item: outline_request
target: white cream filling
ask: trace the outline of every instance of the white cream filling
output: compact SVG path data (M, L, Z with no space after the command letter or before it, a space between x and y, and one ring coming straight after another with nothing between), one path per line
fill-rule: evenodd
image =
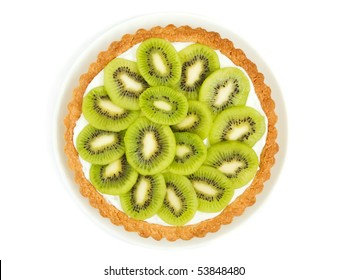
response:
M254 108L265 117L266 127L267 129L267 118L262 108L253 86L249 77L251 86L246 105ZM213 218L220 214L220 212L216 213L204 213L198 211L193 218L187 225L195 224L205 220ZM237 67L243 71L246 75L248 77L247 73L241 68L237 66L228 58L219 51L216 51L220 61L220 67ZM104 75L102 70L91 82L88 86L85 93L86 94L92 89L103 84ZM88 123L82 114L80 118L76 123L74 131L74 141L76 147L76 138L80 132ZM266 131L263 136L253 147L259 158L266 142L267 130ZM118 57L136 61L136 52L138 45L136 45L130 49ZM103 194L104 198L111 204L120 210L122 210L121 204L118 196L107 195ZM86 178L89 180L89 170L91 165L80 157L82 168ZM168 225L156 215L146 220L146 222L163 225ZM245 190L252 182L253 180L251 182L241 188L235 190L234 195L230 203L232 203L238 196L242 194ZM184 43L178 42L173 44L177 51L178 51L193 43ZM143 85L139 85L134 80L131 86L133 90L141 90ZM200 71L197 65L196 69L191 69L192 73L198 72ZM219 99L223 100L225 95L222 91ZM132 79L129 77L122 77L125 79ZM191 119L187 119L187 123L193 120ZM128 85L130 81L126 81Z

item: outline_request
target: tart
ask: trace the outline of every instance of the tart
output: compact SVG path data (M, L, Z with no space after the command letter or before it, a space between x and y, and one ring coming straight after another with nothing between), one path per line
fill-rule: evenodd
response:
M100 52L96 61L90 64L88 72L81 75L78 87L74 89L65 120L65 153L81 194L89 200L91 206L98 209L101 216L107 218L116 226L123 226L126 231L137 232L141 237L174 241L180 239L187 240L218 231L222 225L230 224L235 216L240 216L247 207L254 204L266 181L271 177L270 170L275 162L275 155L278 151L275 107L270 88L265 84L263 74L259 73L256 65L246 57L243 51L234 47L232 41L221 37L218 33L199 28L169 25L164 27L157 26L147 30L140 29L133 34L126 34L118 41L112 42L108 49ZM202 111L204 127L190 131L184 128L187 123L194 123L192 112ZM134 200L143 205L148 196L152 197L145 212L141 207L131 207ZM246 103L251 90L259 106L254 108ZM102 120L103 111L112 110L113 117L111 122ZM233 77L234 84L228 83L222 77ZM150 53L154 46L163 52ZM229 102L227 90L234 91ZM221 63L221 58L228 61L232 66ZM197 56L202 57L201 63L194 60ZM190 55L196 51L198 55L191 59ZM143 127L150 128L140 135ZM126 114L126 118L119 120L121 114ZM123 172L124 176L118 180L118 175ZM95 108L97 101L99 108L95 114ZM193 86L199 78L201 83ZM102 82L94 86L99 78ZM219 95L213 95L212 91L217 91Z

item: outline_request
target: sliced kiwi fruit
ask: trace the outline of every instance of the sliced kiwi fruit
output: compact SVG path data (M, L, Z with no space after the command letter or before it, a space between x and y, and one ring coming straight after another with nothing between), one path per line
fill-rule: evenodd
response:
M132 124L126 131L124 140L127 160L140 174L146 175L150 175L161 172L169 166L175 157L175 148L176 146L175 137L169 126L160 125L149 120L145 117L141 117Z
M166 191L166 187L163 175L159 174L153 175L142 175L138 176L137 180L134 186L126 193L120 196L120 200L122 208L125 213L131 217L135 219L142 220L149 218L156 214L161 207L163 203L165 197Z
M86 125L82 130L77 137L76 142L76 147L79 154L83 159L90 163L95 164L107 164L119 158L123 155L125 150L123 138L123 135L119 132L106 131L95 128L90 125Z
M199 100L207 104L212 113L215 115L224 110L232 106L246 105L245 104L247 100L250 89L250 83L247 77L241 69L234 67L227 67L215 71L211 75L206 78L201 87L199 93Z
M158 216L165 222L171 225L181 226L185 224L191 220L194 216L196 212L198 206L198 202L196 194L193 187L191 183L185 176L174 174L169 173L165 173L164 177L166 185L166 195L162 206L158 212Z
M129 164L126 159L125 155L120 158L106 165L92 165L89 173L90 179L95 188L100 192L104 194L115 195L120 195L128 192L131 188L136 182L138 174Z
M243 142L247 144L252 147L264 134L266 129L265 118L258 111L253 108L246 106L237 106L228 109L224 111L217 115L210 131L209 139L211 144L219 142L231 140L235 140Z
M192 133L186 132L180 132L178 133L174 133L176 142L176 148L175 157L168 169L169 172L177 174L186 175L193 173L201 166L206 158L207 153L207 149L204 143L201 138L197 135Z
M220 64L218 56L214 50L204 45L196 43L188 46L181 50L179 54L182 64L182 71L181 78L176 87L186 95L188 99L198 99L199 90L203 82L209 74L216 70L220 68Z
M215 168L207 166L202 166L194 173L188 176L195 190L199 203L198 210L202 212L218 212L222 210L227 206L231 199L234 193L234 189L232 187L228 178L220 171Z
M171 127L173 131L180 132L189 132L194 133L198 135L203 139L207 137L211 127L212 123L212 115L207 106L207 105L199 101L193 100L188 100L188 110L186 115L181 122Z
M161 124L168 125L173 125L178 123L187 115L188 107L188 102L185 96L181 93L171 88L163 86L159 86L157 87L151 87L144 91L141 95L139 99L139 105L141 109L143 114L149 119L154 122Z
M233 188L239 188L245 185L251 181L254 177L257 171L259 163L258 157L254 150L250 147L242 142L236 141L225 141L227 142L222 142L212 145L208 150L206 161L205 160L204 165L210 166L215 168L222 172L230 181Z
M136 55L138 66L139 71L148 84L152 86L172 86L176 84L179 80L181 76L181 64L180 59L176 50L172 44L168 41L163 39L155 38L150 39L146 40L140 44L137 50Z
M125 129L133 122L139 117L140 111L127 110L117 105L111 101L104 87L100 86L95 88L88 92L86 96L83 98L82 111L84 116L89 123L96 128L109 131L120 131Z
M104 86L111 100L116 104L123 108L131 110L139 110L139 106L138 101L140 95L143 91L149 87L147 83L144 79L140 74L137 67L137 63L133 61L128 60L121 58L115 58L109 63L107 65L104 70Z

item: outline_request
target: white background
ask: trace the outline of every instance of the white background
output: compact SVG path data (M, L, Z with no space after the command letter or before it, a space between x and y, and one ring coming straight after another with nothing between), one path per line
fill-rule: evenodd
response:
M226 1L228 8L216 1L127 1L4 1L0 5L0 75L1 79L0 118L1 122L0 153L1 171L0 188L0 255L3 279L96 279L117 278L103 276L103 270L109 266L137 268L162 266L166 268L188 268L196 271L198 266L245 266L246 275L237 279L346 279L347 239L346 220L347 208L346 87L347 61L346 8L338 1ZM219 232L200 240L171 243L143 239L134 234L124 234L121 228L116 228L113 235L107 232L88 216L76 202L58 169L53 147L54 110L61 94L60 89L68 71L81 52L101 34L118 23L132 17L154 12L188 12L207 17L238 35L254 48L270 68L277 81L268 81L278 91L273 95L278 105L281 150L274 176L258 199L257 204ZM189 277L171 277L168 279L211 279L191 273ZM131 277L117 279L137 279Z

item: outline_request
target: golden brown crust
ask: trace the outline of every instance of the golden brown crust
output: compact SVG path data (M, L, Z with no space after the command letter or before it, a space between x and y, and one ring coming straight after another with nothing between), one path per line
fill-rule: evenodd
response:
M270 170L275 162L275 155L279 149L276 142L277 132L275 126L277 119L275 112L275 104L271 97L271 90L264 82L264 75L259 73L255 64L248 59L242 50L236 49L231 41L227 39L222 39L218 33L207 31L201 28L194 29L188 26L176 27L172 24L165 27L155 27L149 30L140 29L134 34L124 35L120 41L113 42L106 51L101 52L98 56L97 61L91 64L87 73L81 75L78 86L73 92L73 98L68 106L68 113L64 121L66 127L65 138L66 142L65 151L68 158L69 167L74 171L76 183L80 186L80 191L82 195L88 198L91 205L99 210L102 216L110 219L113 224L122 226L128 231L133 231L144 237L151 237L157 240L164 238L170 241L174 241L178 239L188 240L194 237L203 237L208 233L218 231L222 225L231 223L235 216L239 216L244 212L245 208L254 204L256 200L256 195L262 191L264 183L271 177ZM265 146L260 157L260 167L251 185L216 217L196 224L178 227L174 226L164 226L136 220L131 218L106 201L95 189L85 177L73 141L73 131L77 121L81 115L83 95L88 85L93 79L110 61L138 43L152 37L163 38L173 42L197 42L209 46L214 49L219 50L237 65L245 69L252 81L257 95L268 120L268 132Z

